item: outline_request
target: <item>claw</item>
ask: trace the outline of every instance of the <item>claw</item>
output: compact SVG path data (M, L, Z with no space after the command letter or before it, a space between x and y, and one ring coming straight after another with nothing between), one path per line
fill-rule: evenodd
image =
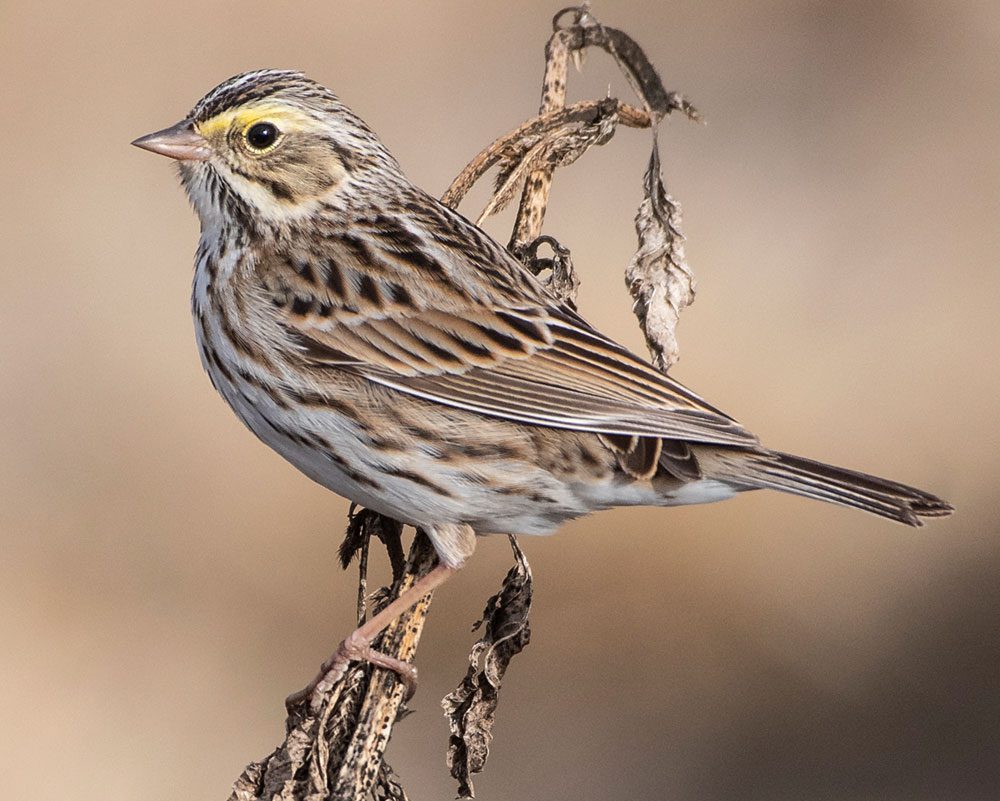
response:
M310 714L319 714L327 696L334 686L343 679L351 662L365 661L396 673L405 688L404 701L409 701L416 692L418 681L417 668L411 663L391 657L373 649L357 632L353 633L341 643L331 658L322 664L315 679L303 689L288 696L285 701L286 712L291 716L308 698Z

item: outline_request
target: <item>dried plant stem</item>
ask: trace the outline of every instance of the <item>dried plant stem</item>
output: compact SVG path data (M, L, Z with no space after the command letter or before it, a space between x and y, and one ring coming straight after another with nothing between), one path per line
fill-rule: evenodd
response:
M403 702L405 687L390 670L377 669L373 671L335 780L330 795L334 799L364 799L375 785L384 762L384 753ZM432 598L428 595L386 628L380 639L378 650L405 661L413 660ZM418 540L413 546L397 591L397 596L410 587L434 565L433 553ZM337 708L328 704L324 714L329 714Z
M634 128L648 128L653 123L649 113L613 98L605 100L588 100L533 117L495 142L475 156L457 176L441 198L446 205L457 207L474 184L501 159L510 157L523 143L561 128L569 123L596 123L603 110L605 114L610 106L622 124ZM542 186L549 185L544 182L533 185L532 194L543 192ZM534 207L541 199L529 198L527 204ZM537 234L526 241L531 242L541 234Z
M526 181L508 249L517 254L541 234L554 167L543 167L530 173ZM567 76L571 34L565 30L556 30L546 45L546 65L539 113L544 116L561 110L565 105Z
M369 798L406 799L405 793L384 759L384 752L402 707L405 688L393 672L375 668L365 664L355 664L332 691L319 716L309 713L307 703L289 713L285 741L267 758L249 765L235 784L229 801L356 801ZM379 650L405 660L413 659L431 601L428 596L386 628L375 644ZM420 534L415 539L398 579L385 599L396 597L432 568L435 562L434 551L427 538ZM371 515L361 524L376 526L384 517Z

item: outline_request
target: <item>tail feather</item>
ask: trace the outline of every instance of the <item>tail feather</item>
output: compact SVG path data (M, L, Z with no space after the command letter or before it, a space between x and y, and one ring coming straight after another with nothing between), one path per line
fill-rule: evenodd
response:
M940 517L949 515L954 509L950 504L929 493L900 483L793 455L779 452L743 453L738 469L734 469L730 480L752 488L769 488L859 509L912 526L921 526L921 517Z

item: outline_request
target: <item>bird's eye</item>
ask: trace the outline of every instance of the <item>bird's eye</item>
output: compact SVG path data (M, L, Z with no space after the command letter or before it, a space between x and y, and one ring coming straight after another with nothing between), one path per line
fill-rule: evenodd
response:
M260 122L252 125L246 130L245 137L247 142L254 150L265 150L272 146L277 140L279 135L279 131L276 126L271 123L265 122Z

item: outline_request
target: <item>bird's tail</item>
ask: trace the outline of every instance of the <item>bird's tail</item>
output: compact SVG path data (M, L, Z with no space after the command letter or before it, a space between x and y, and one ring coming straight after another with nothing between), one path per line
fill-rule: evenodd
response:
M862 510L912 526L922 525L921 517L940 517L949 515L954 509L950 504L929 493L900 483L793 455L774 451L744 452L740 460L722 459L712 472L727 464L731 467L730 474L716 477L750 488L769 488Z

